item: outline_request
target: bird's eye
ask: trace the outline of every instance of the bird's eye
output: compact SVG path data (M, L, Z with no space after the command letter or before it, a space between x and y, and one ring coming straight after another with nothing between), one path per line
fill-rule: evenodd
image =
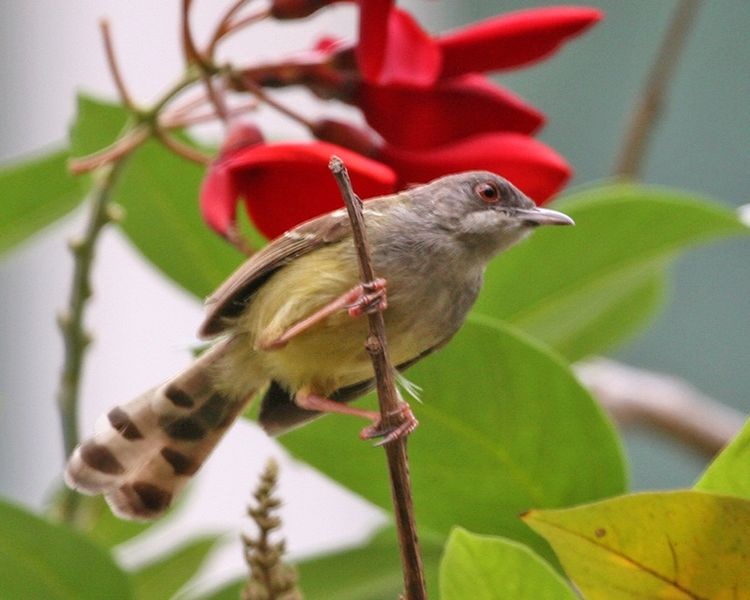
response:
M496 185L490 182L484 182L475 186L474 191L482 201L488 204L493 204L499 202L500 198L500 193Z

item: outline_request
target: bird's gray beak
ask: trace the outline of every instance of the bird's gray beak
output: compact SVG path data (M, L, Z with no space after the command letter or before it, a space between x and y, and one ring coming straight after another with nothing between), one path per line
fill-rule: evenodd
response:
M553 210L545 208L536 207L529 209L515 209L514 216L526 224L531 226L548 225L575 225L573 219L563 213Z

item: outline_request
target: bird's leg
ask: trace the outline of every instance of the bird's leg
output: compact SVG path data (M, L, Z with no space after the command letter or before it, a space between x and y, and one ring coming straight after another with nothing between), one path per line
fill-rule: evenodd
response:
M378 278L371 282L359 284L340 296L311 315L293 325L276 338L266 341L261 338L258 347L262 350L274 350L282 348L293 338L319 323L337 311L346 309L351 317L355 317L376 311L381 311L387 309L386 286L386 279Z
M370 420L371 424L364 428L360 433L360 438L366 440L383 437L376 445L383 445L410 434L417 427L418 421L414 416L407 402L401 401L395 415L399 417L399 422L392 426L386 427L382 425L380 413L355 407L315 394L303 389L294 395L294 403L301 408L308 410L329 413L345 414L364 418Z

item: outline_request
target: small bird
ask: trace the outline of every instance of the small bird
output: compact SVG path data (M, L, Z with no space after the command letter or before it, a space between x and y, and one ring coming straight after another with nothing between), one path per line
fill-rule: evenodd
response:
M402 192L365 201L364 216L374 270L381 279L359 284L359 269L348 215L344 208L318 217L289 230L252 256L207 300L207 314L199 335L218 340L182 373L128 403L114 408L98 422L93 436L76 447L66 467L65 478L67 485L86 494L104 494L114 513L126 519L150 519L159 516L200 467L230 425L258 392L265 389L258 420L269 434L277 435L330 411L365 417L372 423L362 431L362 438L383 437L386 442L409 433L417 424L405 402L400 425L394 431L381 428L378 413L347 404L374 387L373 366L364 345L368 329L360 314L383 309L392 362L400 372L447 343L460 327L479 293L487 262L541 225L573 225L572 219L562 213L538 207L510 182L492 173L479 171L446 176Z

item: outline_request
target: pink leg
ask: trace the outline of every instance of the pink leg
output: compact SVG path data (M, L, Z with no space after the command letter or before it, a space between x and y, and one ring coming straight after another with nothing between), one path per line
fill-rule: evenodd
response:
M291 339L322 321L339 310L347 309L349 314L353 317L387 308L386 289L386 280L381 278L365 284L359 284L338 298L306 318L296 323L273 340L260 342L259 347L263 350L274 350L284 347Z
M359 408L335 401L325 397L301 390L294 396L294 401L297 406L306 410L351 415L360 417L370 420L371 424L364 428L360 434L360 438L365 440L380 437L384 438L375 445L380 446L410 434L417 427L418 423L407 403L402 401L398 410L400 421L395 426L384 428L381 424L380 413Z

